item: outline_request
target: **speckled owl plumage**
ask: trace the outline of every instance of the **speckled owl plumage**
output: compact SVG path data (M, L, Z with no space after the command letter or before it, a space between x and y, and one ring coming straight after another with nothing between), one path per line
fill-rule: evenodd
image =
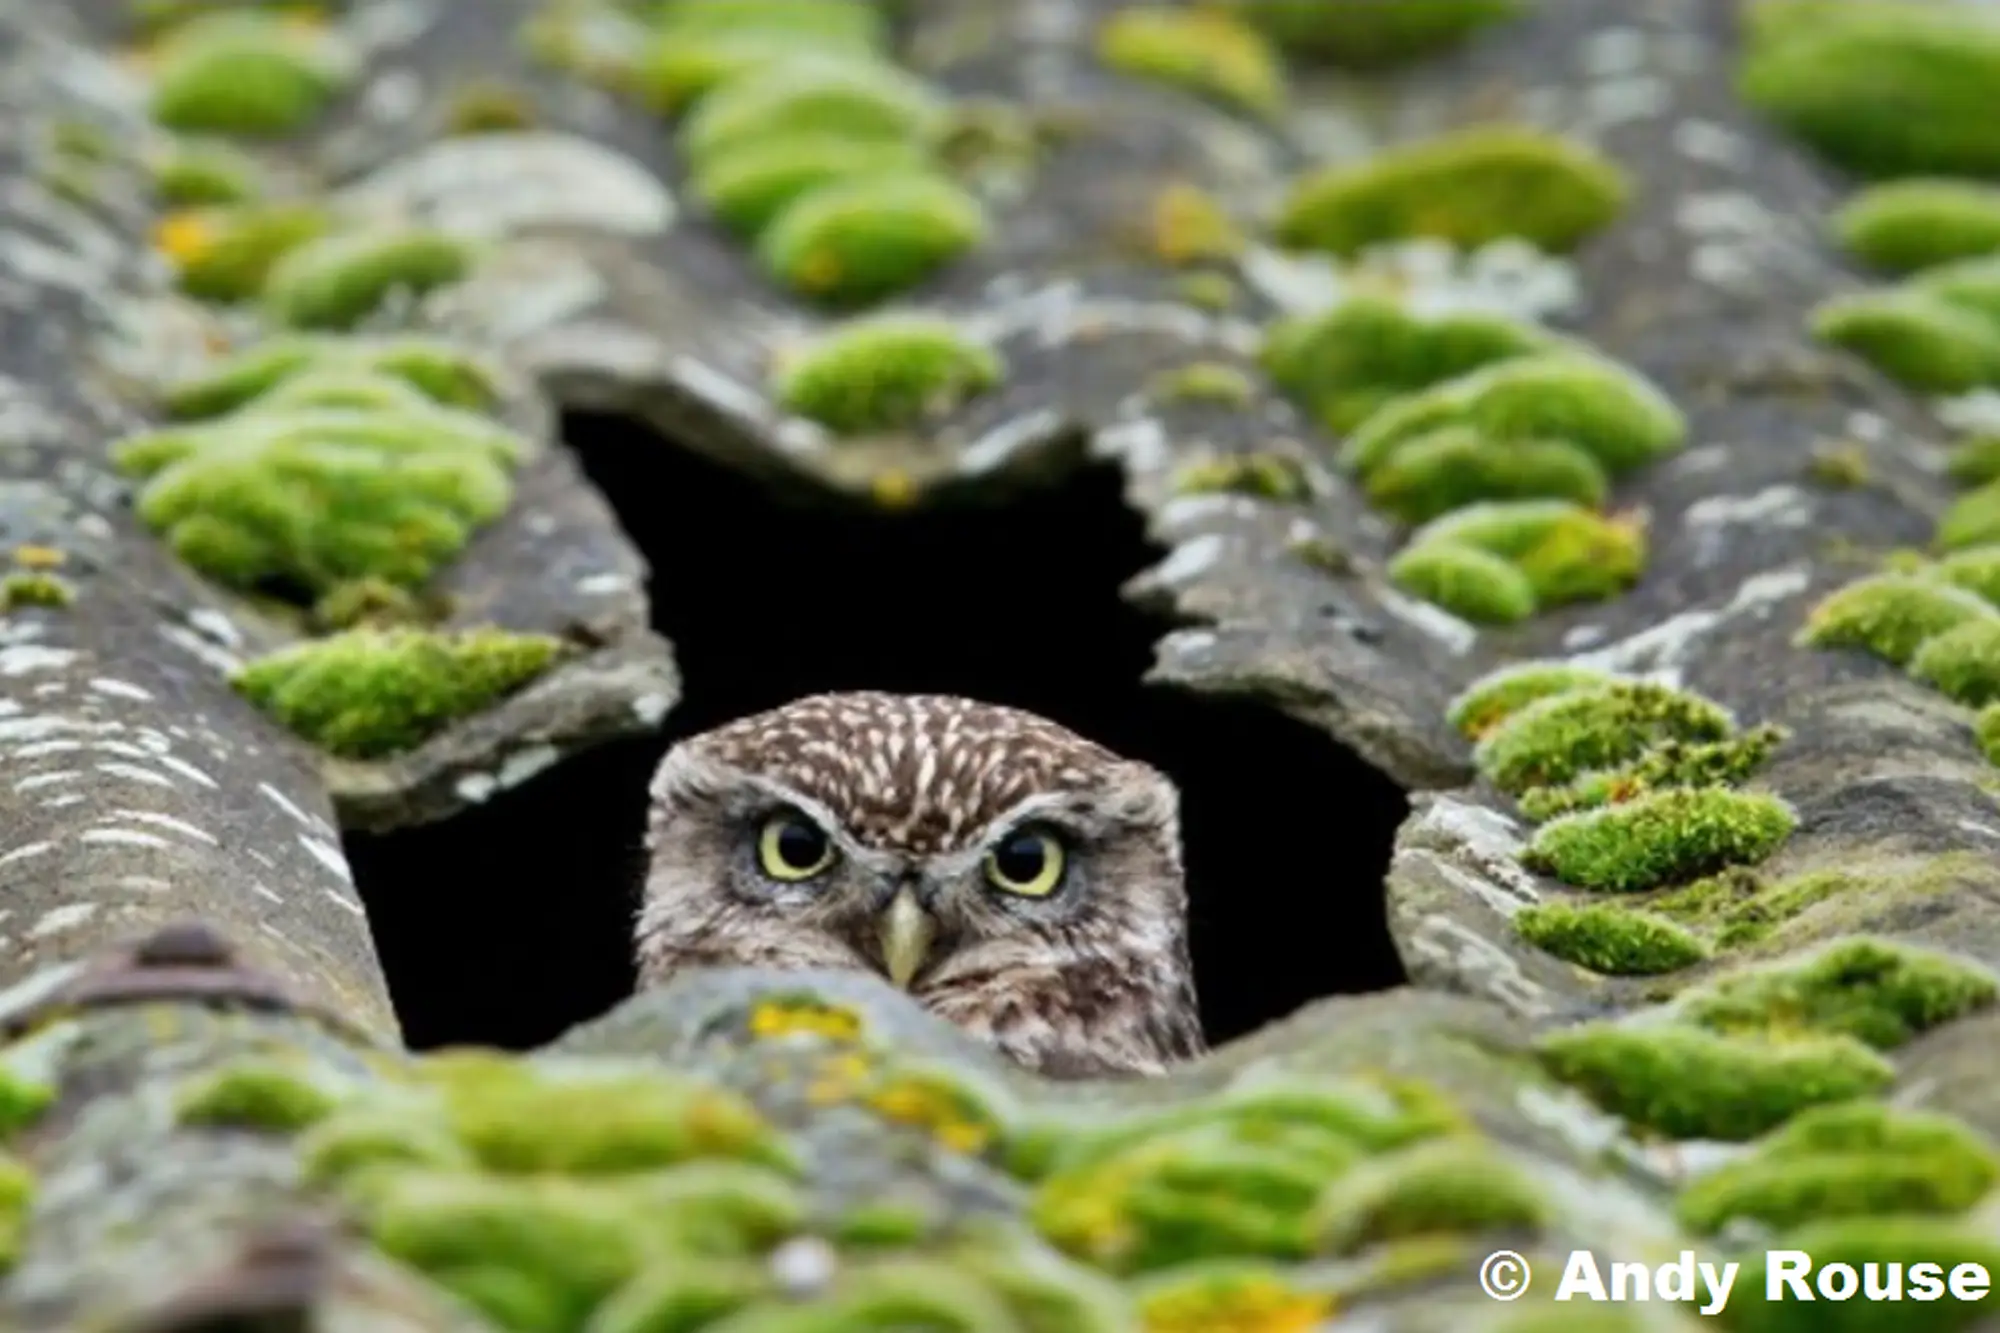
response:
M636 936L642 986L658 985L682 969L705 966L887 970L876 932L899 889L921 904L936 941L908 983L913 998L1029 1067L1058 1076L1154 1074L1203 1050L1188 950L1176 790L1164 776L1032 713L950 696L842 693L810 696L685 740L669 751L653 781L647 840L650 862ZM982 871L988 849L1026 827L1051 831L1065 847L1063 883L1044 899L997 892ZM760 868L756 842L767 821L792 813L823 829L837 852L830 869L806 884L776 880Z

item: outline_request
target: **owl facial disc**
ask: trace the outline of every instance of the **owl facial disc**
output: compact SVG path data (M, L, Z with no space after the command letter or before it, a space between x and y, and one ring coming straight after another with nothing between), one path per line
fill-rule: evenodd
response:
M927 960L936 935L936 922L919 904L911 890L904 888L897 893L882 917L879 938L886 972L896 986L906 990Z

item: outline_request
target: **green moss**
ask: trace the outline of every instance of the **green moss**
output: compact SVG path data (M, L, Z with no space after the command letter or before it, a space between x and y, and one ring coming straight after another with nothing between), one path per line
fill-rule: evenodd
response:
M303 1179L314 1186L333 1188L364 1180L378 1172L417 1168L441 1173L472 1170L476 1163L440 1118L425 1115L417 1108L397 1104L377 1105L362 1103L342 1108L312 1124L296 1141Z
M1614 597L1636 582L1645 565L1647 548L1644 529L1637 520L1605 515L1561 499L1481 502L1453 511L1420 528L1411 539L1412 548L1434 543L1473 548L1507 561L1527 578L1539 607Z
M1868 264L1890 271L1909 272L1964 258L2000 252L2000 187L1950 178L1914 178L1882 184L1861 192L1837 211L1832 220L1833 234L1843 247Z
M633 77L634 89L648 106L667 114L678 113L703 96L774 61L801 56L868 58L881 55L887 47L886 25L880 8L867 0L706 0L682 0L659 9L653 16L655 33Z
M1235 280L1225 273L1206 271L1185 274L1176 279L1173 290L1175 298L1184 304L1211 313L1225 313L1235 307L1239 294L1239 288Z
M1567 782L1586 772L1630 763L1664 741L1708 742L1728 739L1735 727L1728 711L1699 695L1647 681L1618 679L1598 686L1579 680L1571 688L1549 691L1546 696L1522 701L1475 747L1474 760L1483 777L1508 793Z
M1810 610L1799 636L1800 644L1824 649L1849 648L1862 650L1900 666L1908 664L1925 641L1969 622L1994 618L1995 611L1971 592L1916 575L1882 574L1858 580L1826 596Z
M1540 1227L1549 1213L1539 1193L1520 1170L1504 1159L1493 1145L1472 1139L1453 1137L1426 1142L1358 1165L1336 1180L1316 1204L1311 1223L1318 1250L1344 1254L1381 1243L1434 1234Z
M273 1064L244 1064L221 1071L188 1091L178 1102L178 1117L183 1124L247 1128L281 1132L299 1131L323 1119L334 1110L336 1099L294 1070Z
M1398 64L1457 44L1476 31L1521 12L1522 0L1397 0L1393 5L1366 0L1224 0L1225 4L1268 31L1284 51L1344 66L1369 69Z
M311 618L315 627L324 632L337 632L364 626L382 627L422 625L441 618L442 607L407 588L378 578L363 578L335 585L312 605Z
M855 139L831 132L806 131L797 134L749 141L731 153L718 157L691 181L696 194L724 224L741 235L756 237L787 207L811 191L833 183L867 177L910 174L921 170L929 158L920 144L902 140Z
M0 1068L0 1142L35 1124L56 1100L56 1090L52 1085L26 1077L14 1071Z
M1507 359L1393 401L1366 419L1342 447L1341 463L1365 478L1409 442L1449 426L1466 426L1495 441L1566 440L1589 453L1613 475L1668 455L1681 447L1687 433L1684 417L1655 386L1631 370L1589 353L1566 349Z
M378 339L285 335L263 340L163 389L161 403L170 416L186 421L216 417L245 406L298 377L316 373L392 376L417 389L439 405L475 410L490 409L497 397L493 371L480 357L450 342L408 335Z
M481 80L467 83L453 90L445 104L443 130L449 136L517 132L534 128L540 122L532 95L522 88L496 81Z
M1171 484L1174 494L1232 493L1285 502L1301 502L1311 498L1313 493L1303 462L1291 454L1277 451L1262 451L1250 453L1225 455L1186 463L1176 471Z
M869 302L900 292L984 241L988 226L982 204L960 186L941 176L918 172L870 176L832 183L806 192L778 214L758 240L758 254L768 273L801 294L841 305Z
M1828 489L1843 490L1857 489L1868 485L1872 476L1872 467L1865 447L1855 443L1823 444L1815 446L1807 465L1806 474L1810 480Z
M1436 237L1469 249L1502 238L1521 237L1550 252L1567 252L1614 220L1625 206L1630 188L1618 167L1583 144L1524 126L1490 125L1459 131L1380 153L1362 164L1314 171L1297 181L1275 224L1277 237L1286 246L1352 256L1374 244L1418 237Z
M1595 1023L1560 1030L1540 1038L1537 1052L1550 1073L1634 1125L1669 1137L1742 1141L1757 1137L1806 1108L1880 1093L1895 1079L1892 1067L1865 1044L1843 1036L1823 1036L1776 1043L1673 1025L1632 1026Z
M161 125L176 131L254 136L284 136L300 131L314 121L351 79L352 68L320 32L299 29L265 16L222 13L194 19L176 29L162 47L154 76L151 113Z
M968 399L1000 385L1006 367L992 349L972 340L955 322L935 317L897 316L851 323L798 353L778 372L774 395L785 408L843 435L909 429L954 411Z
M1211 193L1189 183L1176 181L1163 186L1153 198L1146 227L1146 251L1151 258L1168 265L1181 266L1201 262L1226 262L1240 255L1247 243L1243 232L1227 208Z
M1467 427L1449 427L1407 440L1367 476L1364 489L1370 502L1404 523L1421 523L1478 501L1553 498L1595 509L1606 498L1609 482L1601 465L1587 452L1563 440L1493 440Z
M1976 743L1989 763L2000 766L2000 703L1981 709L1975 720L1974 733Z
M1284 71L1276 52L1258 31L1223 12L1136 5L1115 11L1098 29L1097 54L1106 66L1129 76L1157 81L1259 116L1275 116L1283 107L1287 93Z
M1815 906L1857 893L1878 901L1912 903L1949 889L1982 871L1983 861L1964 853L1906 858L1900 857L1858 868L1843 866L1811 870L1775 880L1746 867L1732 868L1648 900L1647 909L1695 928L1711 937L1717 947L1729 948L1761 942Z
M1957 498L1939 518L1932 544L1940 551L1951 552L2000 543L2000 483L1989 483Z
M621 1178L616 1186L648 1219L672 1235L676 1248L688 1252L730 1257L762 1252L806 1226L809 1211L807 1198L790 1178L771 1166L724 1158L683 1161L666 1170L653 1170ZM716 1137L697 1119L689 1123L711 1140L693 1145L703 1151L719 1150L777 1159L788 1155L762 1128L754 1141L733 1130L736 1138ZM594 1164L608 1167L611 1159L600 1156ZM742 1107L729 1112L740 1118Z
M232 676L233 687L281 723L332 754L359 759L379 758L412 748L456 720L484 710L542 674L559 657L561 641L540 635L517 635L489 628L446 634L414 630L359 630L273 652L246 664Z
M1780 1301L1733 1299L1728 1310L1736 1333L1954 1333L1989 1321L2000 1300L1992 1291L1974 1301L1958 1301L1943 1286L1960 1263L1978 1263L1988 1274L2000 1273L2000 1246L1977 1229L1940 1219L1885 1216L1821 1221L1785 1233L1770 1247L1804 1251L1820 1273L1833 1264L1844 1264L1857 1274L1870 1265L1886 1279L1890 1263L1903 1270L1905 1299L1893 1301L1854 1300L1841 1304L1820 1297L1809 1279L1803 1284L1816 1298L1806 1302L1793 1293ZM1746 1254L1736 1288L1739 1293L1762 1293L1767 1287L1768 1250L1763 1247ZM1932 1275L1939 1299L1913 1300L1920 1265Z
M1948 456L1946 467L1947 475L1960 486L1980 486L2000 479L2000 434L1969 437L1955 445Z
M1286 542L1286 552L1301 563L1321 573L1335 577L1345 577L1354 571L1354 563L1350 554L1338 544L1323 536L1308 535L1292 538Z
M1812 1031L1849 1035L1880 1049L1891 1049L1934 1027L1992 1004L1997 984L1985 970L1946 956L1886 941L1858 938L1839 941L1804 964L1759 967L1727 976L1680 998L1681 1011L1686 1020L1723 1033Z
M474 251L465 241L441 231L413 227L373 229L318 238L289 252L272 267L262 293L271 316L279 325L302 329L349 329L375 311L392 293L401 292L415 296L465 278L474 261Z
M0 1274L9 1271L18 1263L26 1243L29 1219L37 1192L35 1178L28 1164L8 1155L0 1154Z
M451 1078L444 1086L453 1131L487 1170L514 1173L561 1172L572 1174L622 1173L714 1157L760 1162L789 1161L776 1130L739 1094L699 1078L658 1073L545 1077L515 1070L486 1076Z
M878 1198L845 1211L829 1228L829 1238L838 1245L871 1248L900 1248L917 1244L933 1232L936 1222L932 1209L919 1202Z
M16 571L0 575L0 613L18 609L34 607L54 609L69 606L74 600L74 589L67 581L51 573L36 571Z
M1554 661L1535 661L1504 666L1477 679L1448 704L1446 716L1450 725L1469 741L1481 739L1522 708L1539 700L1582 689L1612 685L1616 678L1598 669Z
M1976 707L2000 700L2000 616L1990 620L1973 620L1926 640L1909 662L1910 675L1934 687L1954 701Z
M1534 585L1512 562L1477 548L1443 540L1409 545L1390 562L1387 573L1396 587L1476 624L1510 624L1532 616L1537 606Z
M968 1242L952 1256L955 1263L982 1281L1006 1303L1023 1333L1124 1333L1132 1327L1133 1302L1117 1282L1038 1244L1025 1241L1011 1228L970 1233Z
M1979 1135L1950 1116L1892 1110L1878 1103L1864 1101L1808 1109L1755 1145L1751 1153L1700 1176L1679 1195L1675 1207L1682 1224L1699 1233L1713 1233L1734 1219L1748 1218L1779 1229L1831 1217L1962 1212L1980 1199L2000 1176L2000 1159Z
M281 580L315 596L340 583L368 577L415 586L456 555L477 528L503 514L513 494L508 469L525 447L516 436L483 418L439 407L420 412L380 412L339 409L274 410L135 437L117 444L113 456L123 471L146 478L136 512L188 565L228 585L248 588Z
M1234 1333L1238 1330L1286 1330L1317 1328L1335 1304L1333 1293L1314 1290L1300 1283L1290 1271L1279 1265L1243 1260L1211 1260L1188 1264L1150 1278L1138 1287L1138 1303L1145 1333Z
M1351 297L1319 315L1281 319L1269 327L1260 356L1273 380L1337 434L1350 431L1387 402L1499 362L1553 347L1551 336L1529 324L1478 311L1419 316L1401 301L1370 295Z
M1885 374L1911 388L1934 393L1959 393L2000 381L2000 329L1994 321L1923 291L1891 288L1833 298L1814 309L1810 325L1815 338L1859 355Z
M1148 388L1153 397L1168 403L1196 403L1245 410L1254 404L1258 391L1256 381L1245 371L1226 362L1198 361L1155 375Z
M1929 174L1984 176L2000 170L2000 132L1985 113L1995 81L2000 79L2000 27L1974 9L1954 5L1858 4L1769 8L1744 61L1739 82L1741 94L1752 106L1835 161L1862 172L1890 177Z
M914 1257L879 1260L865 1265L856 1265L837 1278L831 1289L806 1304L788 1302L756 1307L711 1328L714 1333L829 1333L833 1330L889 1329L936 1330L940 1333L974 1333L1015 1328L1006 1300L963 1266L948 1261Z
M929 86L896 66L882 61L805 56L762 63L702 99L683 123L677 140L696 174L751 144L818 132L856 140L927 143L934 141L948 121L948 107Z
M1532 788L1517 797L1523 812L1538 822L1573 812L1626 801L1645 792L1666 789L1739 784L1764 765L1789 733L1780 726L1764 724L1722 741L1692 742L1674 739L1661 742L1634 761L1606 770L1591 772L1561 786Z
M1529 943L1565 961L1605 975L1620 976L1658 975L1689 967L1707 956L1707 949L1696 936L1669 921L1644 913L1606 904L1548 903L1521 908L1512 919L1515 930Z
M189 295L205 301L236 302L251 299L262 291L270 269L288 252L324 235L332 224L322 205L310 203L275 202L219 208L204 208L168 214L156 228L155 244L176 268L179 287Z
M777 1293L770 1276L755 1265L676 1256L649 1261L641 1273L597 1310L589 1323L590 1333L696 1333Z
M172 208L191 208L245 203L259 197L263 188L261 173L253 159L233 148L221 143L177 143L170 147L154 166L154 189L157 199Z
M1674 788L1646 793L1619 805L1563 816L1540 827L1520 858L1525 866L1579 888L1629 893L1691 879L1730 865L1754 865L1774 853L1796 826L1797 818L1790 806L1775 796L1716 788Z

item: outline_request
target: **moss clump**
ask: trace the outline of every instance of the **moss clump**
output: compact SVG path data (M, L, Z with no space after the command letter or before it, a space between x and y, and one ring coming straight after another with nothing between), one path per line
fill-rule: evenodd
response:
M414 1167L441 1172L472 1171L477 1163L442 1120L409 1106L357 1103L337 1110L311 1124L296 1142L303 1180L320 1187L345 1187L358 1182L373 1183L391 1172Z
M311 621L321 632L336 632L364 626L382 627L422 625L442 618L449 608L439 599L429 599L405 587L377 578L362 578L335 585L314 603L311 609Z
M1895 272L1910 272L1961 259L2000 252L2000 188L1969 181L1944 178L1914 178L1886 183L1861 192L1833 215L1832 229L1841 246L1870 265Z
M804 56L762 64L703 98L683 123L677 139L695 174L749 145L812 133L832 134L851 140L933 143L948 123L948 107L926 84L894 65L880 61Z
M1809 1254L1819 1274L1838 1263L1857 1275L1869 1268L1886 1282L1892 1264L1902 1271L1904 1299L1888 1302L1860 1299L1838 1305L1819 1296L1808 1302L1793 1293L1780 1302L1736 1297L1731 1303L1731 1326L1740 1333L1948 1333L1980 1326L2000 1304L1992 1290L1976 1300L1960 1301L1948 1295L1946 1284L1959 1264L1976 1263L1987 1273L2000 1272L2000 1246L1976 1228L1941 1219L1883 1216L1833 1219L1808 1224L1781 1235L1777 1245ZM1762 1247L1745 1255L1737 1286L1738 1293L1762 1293L1768 1285L1768 1251ZM1931 1277L1931 1300L1916 1299L1924 1274ZM1806 1291L1814 1292L1813 1281L1801 1280Z
M526 90L496 81L475 81L457 88L449 95L444 112L444 132L448 137L524 131L533 128L540 122L532 95Z
M1665 456L1680 448L1687 432L1684 417L1654 385L1627 368L1588 353L1568 349L1506 359L1392 402L1363 421L1342 448L1341 463L1365 479L1408 443L1446 427L1466 426L1495 441L1563 440L1589 452L1609 473L1617 474Z
M928 157L920 144L902 140L853 139L832 133L810 131L778 138L751 141L713 163L691 181L696 193L722 222L740 235L756 237L786 208L810 192L833 183L868 177L915 173L925 167Z
M1694 742L1667 739L1633 761L1608 770L1590 772L1562 786L1533 788L1518 796L1523 813L1538 822L1577 811L1625 802L1646 792L1667 789L1739 784L1764 765L1789 733L1774 724L1764 724L1722 741Z
M1660 917L1612 905L1549 903L1522 908L1512 919L1515 930L1531 944L1563 960L1602 974L1616 976L1651 976L1687 968L1707 956L1707 947L1692 933Z
M1766 5L1740 74L1740 93L1753 106L1833 160L1864 173L1891 177L1930 174L1984 176L2000 171L2000 134L1986 115L1992 88L2000 76L2000 26L1971 7L1897 4L1789 5Z
M1448 704L1446 716L1451 726L1468 740L1479 740L1521 709L1540 700L1583 689L1610 686L1617 678L1599 669L1558 662L1528 662L1500 668L1477 679Z
M411 630L358 630L281 650L248 663L231 676L235 689L284 725L334 755L372 760L410 749L457 720L486 709L545 672L563 650L560 641L546 636L512 634L492 628L450 633Z
M638 1277L621 1289L597 1310L589 1324L594 1333L694 1333L777 1294L771 1276L753 1263L675 1256L650 1260Z
M1975 742L1988 762L2000 767L2000 703L1984 707L1976 717L1974 727Z
M1551 336L1530 325L1487 313L1465 312L1425 317L1411 311L1405 303L1381 296L1353 296L1321 314L1276 321L1266 335L1260 359L1273 380L1336 434L1352 430L1388 402L1501 361L1547 350L1555 344Z
M988 226L983 206L969 193L943 176L915 172L864 177L835 183L807 192L783 210L760 236L757 247L761 261L773 277L803 294L835 304L867 303L905 289L984 241Z
M1849 490L1866 486L1872 478L1872 467L1865 448L1858 443L1822 444L1815 447L1807 464L1806 474L1810 480L1828 489Z
M1908 664L1925 641L1970 622L1994 619L1995 611L1973 593L1919 575L1883 574L1865 578L1829 594L1812 608L1798 637L1801 645L1825 649L1844 648L1860 649L1901 667Z
M9 1271L18 1263L27 1238L28 1220L37 1191L35 1179L27 1164L9 1155L0 1154L0 1274Z
M294 134L315 120L352 77L353 65L322 33L261 15L220 13L192 20L173 31L158 55L151 105L152 117L168 129L187 132L270 137Z
M176 143L153 166L155 196L164 204L175 209L241 204L257 198L262 192L261 172L252 159L235 149L220 143Z
M1391 561L1386 572L1398 588L1474 623L1498 625L1518 622L1533 614L1537 604L1534 585L1513 563L1480 549L1449 542L1411 544Z
M36 571L13 571L0 576L0 613L32 607L53 609L68 606L74 601L74 589L67 581L53 574Z
M270 270L262 294L273 319L282 326L301 329L347 330L376 310L391 294L399 291L415 296L462 279L470 272L475 256L467 242L437 230L414 228L386 228L321 237L286 253Z
M1648 902L1648 909L1703 931L1719 949L1758 943L1817 905L1846 895L1874 891L1909 900L1946 888L1967 869L1950 856L1922 858L1916 866L1861 873L1839 869L1813 870L1773 881L1751 869L1736 866L1662 895Z
M1333 1294L1305 1288L1280 1266L1248 1261L1212 1261L1190 1264L1156 1276L1142 1284L1137 1302L1145 1333L1284 1333L1288 1330L1318 1328L1336 1303Z
M1518 702L1475 748L1474 759L1482 775L1502 790L1516 795L1530 788L1566 783L1584 773L1630 763L1664 742L1714 742L1729 738L1735 724L1728 711L1699 695L1647 681L1616 679L1597 686L1585 680Z
M1616 892L1633 892L1691 879L1726 866L1757 864L1776 850L1796 827L1797 817L1789 805L1774 796L1711 787L1669 789L1651 792L1619 805L1562 816L1542 826L1521 856L1523 865L1577 887Z
M847 1006L829 1003L810 995L767 997L753 1006L747 1018L747 1029L752 1038L767 1039L803 1035L838 1044L847 1044L860 1040L865 1031L865 1022L859 1012Z
M1562 499L1593 510L1605 500L1609 485L1604 469L1589 453L1563 440L1497 441L1464 427L1449 427L1406 441L1366 477L1365 494L1373 505L1403 522L1419 524L1479 501L1521 499Z
M1538 1042L1538 1055L1553 1076L1581 1090L1598 1105L1639 1127L1670 1137L1744 1141L1764 1133L1808 1107L1874 1095L1893 1082L1894 1069L1865 1044L1845 1036L1821 1036L1776 1043L1675 1025L1635 1026L1588 1024L1548 1034Z
M1644 529L1637 520L1602 514L1567 501L1553 500L1486 501L1453 511L1420 528L1411 539L1411 550L1434 544L1470 548L1505 560L1526 577L1539 608L1615 596L1634 584L1644 568L1647 549Z
M1120 73L1177 87L1213 101L1263 117L1275 116L1284 106L1286 91L1284 71L1276 52L1257 30L1222 12L1135 5L1114 12L1098 30L1097 53L1104 64Z
M1455 45L1480 29L1521 12L1521 0L1398 0L1392 5L1369 0L1223 0L1225 4L1264 28L1283 50L1346 67L1373 69L1397 64Z
M905 316L852 323L798 353L785 364L776 379L775 395L786 409L815 421L842 435L909 429L953 411L971 397L995 388L1004 378L1004 364L992 349L974 341L956 324L943 318Z
M1344 1254L1381 1243L1435 1234L1537 1228L1547 1220L1548 1210L1540 1194L1521 1171L1503 1158L1493 1145L1466 1138L1450 1137L1419 1144L1358 1165L1332 1184L1316 1205L1311 1223L1319 1250Z
M1631 189L1616 165L1580 143L1522 126L1496 125L1463 130L1381 153L1361 165L1313 171L1295 184L1276 223L1277 238L1286 246L1352 256L1374 244L1418 237L1436 237L1468 249L1510 236L1523 238L1549 252L1567 252L1617 218Z
M1006 1130L993 1099L971 1086L967 1080L945 1069L900 1068L871 1083L860 1096L864 1104L886 1120L919 1129L947 1150L966 1155L983 1155L1002 1141Z
M1910 661L1909 672L1915 678L1929 684L1954 701L1976 707L2000 700L2000 616L1990 620L1973 620L1926 640Z
M251 347L224 358L207 369L166 386L160 398L168 414L182 421L212 418L239 409L303 375L315 372L389 376L412 386L439 405L478 411L490 409L498 395L493 371L482 358L448 341L404 335L379 339L288 335L262 340Z
M276 202L178 211L165 216L155 228L154 245L174 265L180 290L200 300L238 303L255 297L262 291L270 269L286 253L328 233L332 222L322 206L308 203Z
M1208 261L1227 261L1239 255L1247 244L1245 236L1226 208L1210 193L1183 181L1164 186L1154 197L1147 222L1147 247L1153 257L1166 264L1179 266ZM1234 300L1235 288L1231 284L1229 300L1222 303L1224 309Z
M1713 1233L1734 1219L1748 1218L1779 1229L1831 1217L1962 1212L1980 1199L2000 1176L2000 1159L1979 1135L1951 1117L1917 1112L1899 1112L1870 1101L1810 1108L1755 1145L1753 1152L1703 1175L1680 1193L1675 1208L1682 1223L1698 1233Z
M1990 483L1957 498L1939 518L1933 543L1940 551L1951 552L2000 543L2000 483Z
M51 1085L0 1067L0 1141L36 1123L56 1099L56 1089Z
M1965 439L1953 447L1947 459L1946 470L1948 477L1961 486L1974 487L2000 480L2000 435L1980 435Z
M1816 1031L1849 1035L1879 1049L1890 1049L1923 1032L1993 1003L1997 984L1985 970L1941 955L1884 941L1862 938L1840 941L1803 965L1759 967L1723 978L1679 1000L1685 1020L1723 1033Z
M419 412L315 408L260 411L127 439L113 450L120 469L146 479L136 512L189 565L232 587L284 584L315 597L341 583L368 577L415 586L459 552L475 529L500 516L512 499L509 469L526 448L518 437L482 417L435 406Z
M1284 502L1300 502L1311 498L1313 491L1303 462L1291 454L1274 451L1227 455L1189 463L1176 470L1171 484L1174 494L1235 493Z
M1257 384L1244 370L1225 362L1204 361L1191 363L1155 376L1149 387L1151 395L1162 402L1203 404L1244 410L1254 403L1257 393Z
M690 3L686 0L657 9L647 44L631 74L630 89L645 105L664 114L678 114L706 95L776 62L798 57L847 58L863 61L882 56L888 43L883 14L870 0L826 0L817 4L795 0L747 4L740 0L726 0L722 3Z
M1920 290L1883 289L1834 298L1815 308L1810 325L1815 338L1859 355L1883 373L1909 387L1926 392L1959 393L2000 381L2000 330L1993 321Z
M1173 289L1174 298L1184 304L1203 311L1213 313L1226 313L1235 307L1239 294L1239 288L1235 280L1225 273L1206 271L1184 274L1175 281Z
M333 1097L294 1070L272 1064L245 1064L221 1071L188 1091L179 1101L178 1114L182 1124L233 1127L292 1133L317 1123L332 1112L337 1104Z

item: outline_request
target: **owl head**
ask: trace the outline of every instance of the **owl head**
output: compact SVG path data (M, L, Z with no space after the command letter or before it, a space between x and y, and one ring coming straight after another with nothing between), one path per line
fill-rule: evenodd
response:
M928 1007L1033 1067L1146 1073L1201 1049L1187 945L1176 790L1166 777L1031 713L954 697L846 693L811 696L683 741L667 754L654 780L647 838L650 863L636 937L643 985L694 965L864 969L881 974Z

